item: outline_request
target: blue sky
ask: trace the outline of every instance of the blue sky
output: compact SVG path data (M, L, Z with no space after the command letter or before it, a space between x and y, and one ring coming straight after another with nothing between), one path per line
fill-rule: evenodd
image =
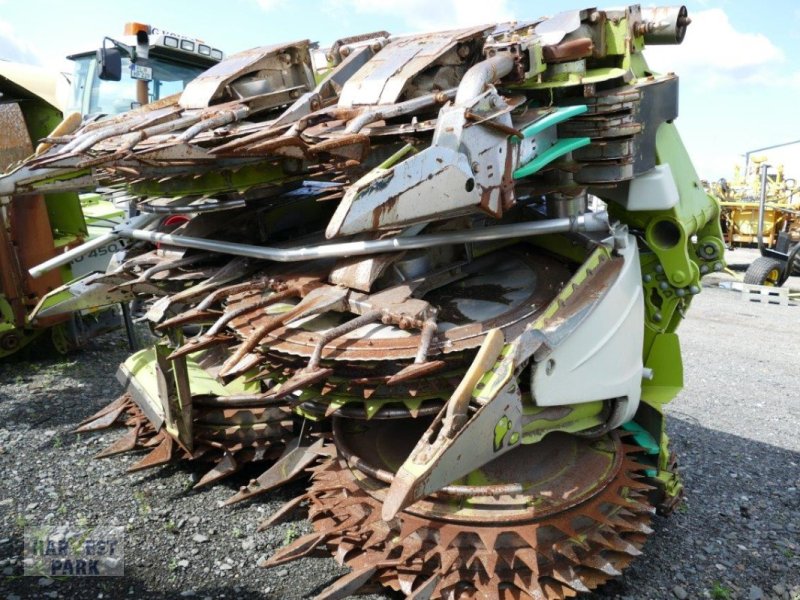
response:
M324 45L344 36L383 28L395 34L512 19L527 19L584 6L573 0L380 0L231 0L214 2L181 0L139 0L135 2L28 0L0 0L0 58L60 66L64 55L98 46L104 35L119 36L126 21L138 21L199 38L229 53L260 45L306 37ZM702 178L732 177L733 163L747 150L800 138L800 120L795 112L800 92L800 4L795 0L773 0L764 4L747 0L694 0L686 3L693 20L683 46L650 48L646 54L653 69L676 72L681 78L680 128ZM787 163L787 170L800 180L800 144L769 154L770 163Z

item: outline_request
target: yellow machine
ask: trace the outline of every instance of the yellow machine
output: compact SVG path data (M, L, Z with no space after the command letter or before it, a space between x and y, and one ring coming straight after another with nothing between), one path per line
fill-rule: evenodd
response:
M723 179L707 185L707 191L719 200L721 208L721 220L726 243L729 247L754 245L758 244L759 202L762 184L759 175L761 167L766 161L766 157L757 157L750 160L751 167L744 174L738 165L734 168L734 175L731 182ZM775 174L768 174L766 182L766 202L764 212L762 233L765 245L771 248L777 246L779 250L800 240L800 220L797 213L800 208L800 190L795 179L786 177L783 165L778 165Z

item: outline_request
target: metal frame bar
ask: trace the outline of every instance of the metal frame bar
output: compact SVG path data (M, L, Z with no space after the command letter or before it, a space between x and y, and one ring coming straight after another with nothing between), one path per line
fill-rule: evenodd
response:
M138 228L143 222L133 220L116 228L112 232L35 267L30 270L32 276L37 277L48 271L70 262L79 256L103 244L119 238L123 238L246 257L281 262L294 262L328 258L338 258L388 252L395 252L446 245L489 241L560 233L609 231L608 213L600 212L570 217L501 225L469 230L376 240L334 243L294 248L282 248L245 244L170 234ZM148 217L152 219L154 215L144 215L136 218Z
M33 278L37 278L50 271L64 266L96 249L106 245L125 236L125 232L139 227L143 227L162 217L157 214L144 214L133 218L115 227L108 232L31 268L29 272Z

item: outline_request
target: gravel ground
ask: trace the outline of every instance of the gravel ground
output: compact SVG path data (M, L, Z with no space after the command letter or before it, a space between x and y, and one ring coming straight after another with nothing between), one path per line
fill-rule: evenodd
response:
M120 393L113 372L127 353L122 334L105 336L86 351L67 358L40 356L37 361L22 359L0 365L0 572L0 598L310 598L344 572L332 559L305 559L285 567L262 569L256 563L310 528L302 521L283 524L263 533L255 533L256 523L304 488L300 483L252 504L226 509L217 506L258 471L201 492L189 489L203 471L181 464L130 476L123 471L137 458L128 456L95 461L90 457L118 437L116 433L78 437L68 433L76 424ZM698 297L681 331L685 365L685 390L668 408L668 428L679 456L688 500L671 518L655 518L655 531L640 557L622 576L594 594L598 598L637 599L711 598L800 600L800 382L797 376L800 353L800 308L744 303L737 292L710 288ZM21 576L22 529L28 524L115 524L125 526L125 577L51 580ZM753 256L753 251L736 250L732 263Z

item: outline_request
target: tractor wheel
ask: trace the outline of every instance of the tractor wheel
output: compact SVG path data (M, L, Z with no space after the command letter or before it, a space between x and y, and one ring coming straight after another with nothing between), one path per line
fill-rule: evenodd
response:
M746 271L743 281L748 284L779 287L783 283L782 276L784 265L780 260L762 256L753 261Z

